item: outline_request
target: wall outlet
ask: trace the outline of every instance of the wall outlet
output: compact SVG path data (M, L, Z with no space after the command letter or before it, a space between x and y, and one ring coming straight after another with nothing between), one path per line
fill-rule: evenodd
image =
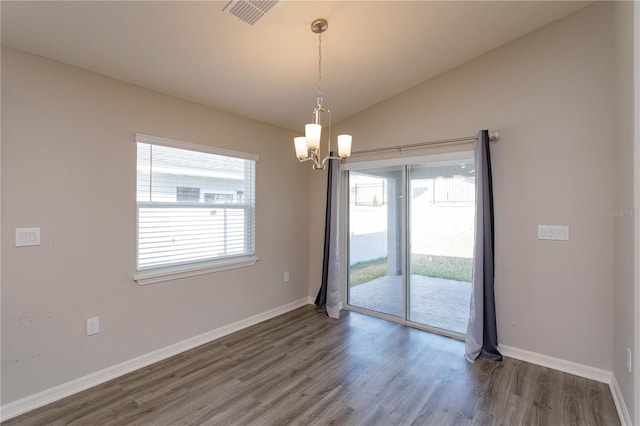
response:
M86 332L87 336L93 335L99 333L99 317L95 317L93 318L87 319L86 324Z
M628 372L631 373L632 373L632 353L630 348L627 348L627 364Z
M285 283L289 282L289 272L285 272L284 275L284 281Z

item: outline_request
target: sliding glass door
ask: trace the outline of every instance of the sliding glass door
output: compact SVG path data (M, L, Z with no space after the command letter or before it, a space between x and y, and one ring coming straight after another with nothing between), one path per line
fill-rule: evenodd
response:
M409 250L410 254L408 265L410 272L407 319L426 326L462 334L466 332L470 304L473 245L474 241L475 187L473 160L468 159L448 162L436 162L409 166Z
M349 186L348 205L348 266L347 307L394 318L398 321L454 335L465 334L468 320L471 285L475 204L475 173L472 153L455 154L453 159L421 159L417 162L381 167L359 167L350 164L347 173Z
M398 166L349 172L349 269L348 304L391 316L402 317L404 308L403 297L403 288L402 227L403 207L402 202L404 168Z

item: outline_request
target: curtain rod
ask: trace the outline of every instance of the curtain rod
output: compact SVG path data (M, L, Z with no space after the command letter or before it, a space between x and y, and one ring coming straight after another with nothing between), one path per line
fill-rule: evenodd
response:
M477 140L477 135L473 136L463 137L458 138L438 140L431 141L413 144L390 147L372 149L352 152L351 155L360 155L367 154L390 151L396 151L401 152L402 150L411 149L427 146L435 145L459 143ZM489 138L492 143L499 139L499 132L494 132L489 134Z

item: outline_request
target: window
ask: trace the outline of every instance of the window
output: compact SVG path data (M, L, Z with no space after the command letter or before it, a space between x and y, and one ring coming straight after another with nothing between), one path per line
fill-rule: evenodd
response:
M254 155L223 150L145 135L137 134L137 266L136 282L144 284L219 270L251 265L256 262L255 253L255 164L258 158Z

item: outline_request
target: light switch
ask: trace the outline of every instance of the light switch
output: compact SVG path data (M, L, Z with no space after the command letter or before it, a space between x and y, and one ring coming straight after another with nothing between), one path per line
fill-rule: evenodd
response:
M16 228L15 247L34 246L40 246L40 228L38 227L36 228Z
M562 240L566 241L569 240L569 226L560 226L542 225L538 225L538 239L549 240Z

